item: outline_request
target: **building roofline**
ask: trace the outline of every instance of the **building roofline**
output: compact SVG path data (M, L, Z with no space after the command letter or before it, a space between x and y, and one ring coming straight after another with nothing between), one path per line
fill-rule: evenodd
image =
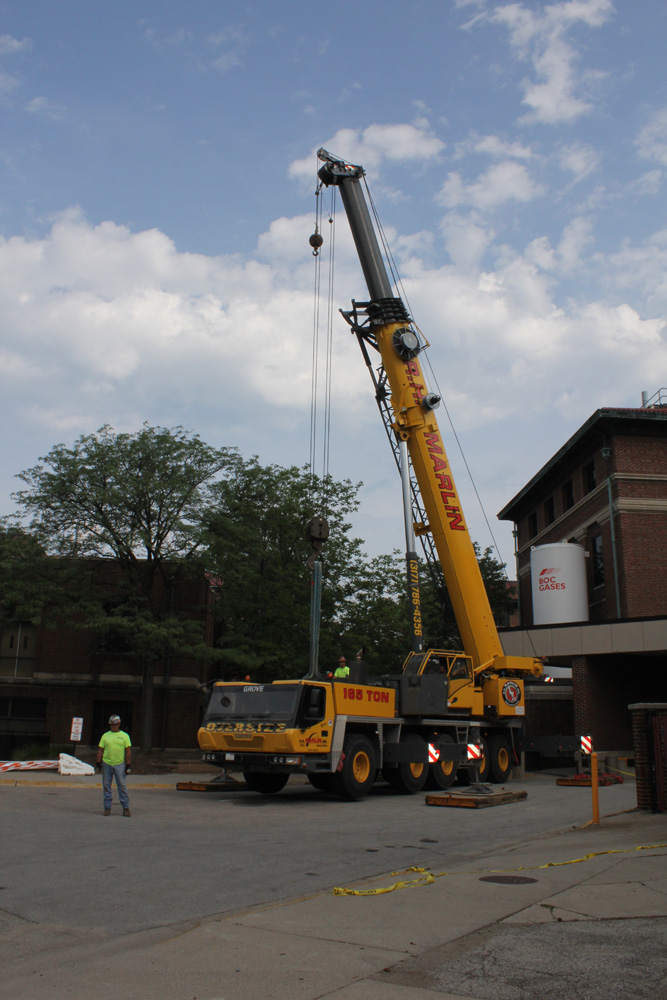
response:
M592 450L591 440L597 435L603 437L607 433L617 432L625 425L626 433L635 433L657 423L662 433L667 434L667 407L658 407L654 408L599 408L588 419L510 501L502 509L497 515L499 520L517 520L517 508L521 508L528 500L532 491L552 474L556 474L571 454L579 449L583 452Z

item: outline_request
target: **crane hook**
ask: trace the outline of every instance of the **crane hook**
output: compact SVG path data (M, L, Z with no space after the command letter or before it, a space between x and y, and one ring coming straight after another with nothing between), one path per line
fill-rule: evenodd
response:
M323 238L319 231L318 227L316 225L315 231L309 239L309 243L313 249L313 256L319 256L319 251L323 243Z

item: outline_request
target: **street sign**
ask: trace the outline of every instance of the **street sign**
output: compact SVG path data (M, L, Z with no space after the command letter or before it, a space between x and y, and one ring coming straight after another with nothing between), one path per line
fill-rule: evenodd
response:
M75 742L80 742L82 738L83 718L81 717L74 717L72 720L70 741Z

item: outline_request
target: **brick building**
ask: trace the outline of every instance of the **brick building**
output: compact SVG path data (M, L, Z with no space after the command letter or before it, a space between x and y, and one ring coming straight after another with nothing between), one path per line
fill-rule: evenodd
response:
M13 751L25 745L63 745L69 742L73 717L84 718L81 746L95 746L112 713L119 714L135 746L141 741L141 710L142 686L141 667L136 658L124 649L124 644L69 625L18 625L0 635L0 759L9 759ZM163 748L194 748L202 711L202 700L197 687L215 670L201 661L177 655L166 656L155 664L152 746ZM195 621L200 627L202 645L213 646L213 620L214 588L204 572L175 583L170 598L171 609ZM112 560L90 561L89 565L97 583L112 590L118 570Z
M632 729L628 703L667 700L667 392L662 389L653 403L637 409L598 409L497 516L515 522L520 628L503 632L505 652L539 656L572 669L574 733L591 732L596 748L623 750L632 748ZM586 605L578 619L552 625L534 625L530 551L533 547L564 542L576 543L585 550Z

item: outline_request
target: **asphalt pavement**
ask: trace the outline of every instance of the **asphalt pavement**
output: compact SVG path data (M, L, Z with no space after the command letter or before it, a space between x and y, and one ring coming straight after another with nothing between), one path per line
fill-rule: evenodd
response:
M13 1000L80 998L112 993L125 1000L258 1000L264 997L349 1000L550 1000L564 996L587 1000L667 1000L667 814L638 813L624 791L625 808L613 815L601 814L600 824L568 825L467 859L459 855L447 869L401 870L233 913L151 927L118 938L27 920L0 908L2 993ZM49 791L57 785L96 787L98 780L36 773L4 776L0 784ZM194 775L130 776L133 803L141 809L141 788L173 787L174 782L198 780ZM100 899L99 907L122 905L122 900ZM572 798L591 793L572 788ZM345 823L346 808L340 808L340 822ZM519 780L511 788L531 787Z

